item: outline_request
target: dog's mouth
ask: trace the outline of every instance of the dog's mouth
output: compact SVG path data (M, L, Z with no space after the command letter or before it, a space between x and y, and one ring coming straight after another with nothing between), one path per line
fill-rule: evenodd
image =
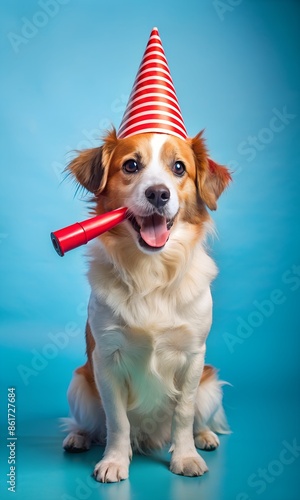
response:
M139 235L139 244L144 248L153 251L157 251L162 249L165 245L169 238L170 230L174 223L174 219L169 219L157 213L153 213L152 215L142 217L140 216L135 216L132 214L129 215L128 219L134 229Z

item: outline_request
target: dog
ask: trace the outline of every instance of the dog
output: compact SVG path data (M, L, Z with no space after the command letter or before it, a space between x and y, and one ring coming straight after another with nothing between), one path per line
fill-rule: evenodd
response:
M207 338L212 322L212 303L210 284L217 274L216 265L205 250L206 236L213 228L208 209L216 210L218 198L232 179L227 168L209 159L202 133L186 140L162 133L143 133L122 139L118 138L114 128L106 133L102 146L82 151L69 165L68 170L80 185L93 194L94 214L101 214L120 207L128 207L128 216L125 221L97 238L89 253L89 266L88 277L91 287L86 330L87 362L76 370L68 390L68 399L71 415L67 423L69 433L62 444L67 452L81 452L89 449L92 443L105 445L104 456L94 468L94 478L101 482L116 482L128 478L132 450L144 452L162 447L169 443L171 454L170 469L173 473L188 476L200 476L208 470L205 462L196 449L213 450L219 445L218 433L228 433L228 426L222 404L222 385L213 366L204 365Z

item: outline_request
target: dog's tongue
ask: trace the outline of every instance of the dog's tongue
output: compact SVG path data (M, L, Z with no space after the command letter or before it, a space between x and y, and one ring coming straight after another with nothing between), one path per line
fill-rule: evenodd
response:
M167 228L167 222L165 218L157 214L153 214L152 216L146 217L143 218L140 232L143 239L149 246L156 247L160 247L164 246L168 239L170 231Z

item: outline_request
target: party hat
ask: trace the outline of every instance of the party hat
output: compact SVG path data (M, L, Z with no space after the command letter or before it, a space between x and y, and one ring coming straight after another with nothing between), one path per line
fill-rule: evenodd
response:
M124 138L141 133L150 132L170 134L185 140L187 138L187 134L181 113L172 78L170 73L162 44L157 28L153 28L134 83L120 127L118 131L118 138Z

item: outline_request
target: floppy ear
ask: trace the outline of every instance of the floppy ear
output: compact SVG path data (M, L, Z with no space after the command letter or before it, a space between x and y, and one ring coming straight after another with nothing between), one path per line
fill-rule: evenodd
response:
M211 159L212 158L207 158L207 163L208 167L206 169L205 174L200 181L200 195L204 202L210 210L217 210L217 201L219 197L232 179L230 173L226 167L218 164Z
M207 156L207 152L202 137L202 132L198 134L192 140L192 147L195 156L197 173L196 178L196 183L200 197L210 210L217 210L217 200L232 179L229 170L224 166L219 165Z
M105 187L107 179L108 173L109 162L117 140L115 131L114 129L107 134L107 135L104 139L104 144L100 147L85 150L81 151L75 159L71 161L67 168L67 169L77 180L84 188L96 195L100 194Z
M67 168L76 178L79 183L87 190L95 194L102 191L105 186L107 175L102 162L103 150L103 146L100 147L81 151L77 157L69 164Z

